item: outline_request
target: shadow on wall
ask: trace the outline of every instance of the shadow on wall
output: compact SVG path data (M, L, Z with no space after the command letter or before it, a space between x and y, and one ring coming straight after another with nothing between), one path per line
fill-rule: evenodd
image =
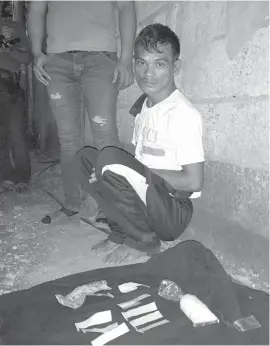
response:
M244 43L247 42L258 29L266 27L269 25L269 1L242 1L244 2L227 1L226 12L226 28L227 44L226 48L229 59L232 60L237 54L241 49Z

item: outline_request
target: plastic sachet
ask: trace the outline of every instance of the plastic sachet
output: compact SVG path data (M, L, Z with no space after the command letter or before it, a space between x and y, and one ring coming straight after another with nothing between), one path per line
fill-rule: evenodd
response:
M112 294L108 293L99 293L97 292L111 290L111 288L107 285L107 281L105 280L101 280L103 281L97 281L84 285L78 287L72 291L72 292L65 296L59 295L60 294L55 295L56 298L61 305L76 309L82 306L85 300L87 295L94 296L107 296L111 298L115 298Z
M171 300L176 302L180 301L181 297L183 294L183 292L179 286L174 282L167 279L165 279L161 281L159 288L158 294L162 297L166 299Z
M243 332L254 329L260 328L261 326L260 324L253 315L243 318L237 320L233 323L230 325L239 331Z
M124 283L118 286L119 291L122 293L127 293L131 292L135 290L139 287L144 287L151 288L148 285L142 284L131 282L126 282L128 283Z

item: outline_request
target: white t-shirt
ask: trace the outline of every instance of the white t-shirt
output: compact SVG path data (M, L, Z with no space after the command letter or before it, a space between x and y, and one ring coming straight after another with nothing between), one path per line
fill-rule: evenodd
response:
M132 143L136 146L135 153L135 158L149 168L172 170L182 170L182 165L185 165L204 161L204 153L202 139L202 118L200 114L190 102L179 90L175 90L169 97L152 107L148 108L145 100L140 114L136 115ZM194 192L191 197L195 198L200 196L201 192Z

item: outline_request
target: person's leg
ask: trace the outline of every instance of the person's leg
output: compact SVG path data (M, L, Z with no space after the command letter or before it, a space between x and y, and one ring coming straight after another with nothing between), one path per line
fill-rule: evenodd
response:
M32 75L33 104L33 115L32 113L33 120L32 120L35 139L36 149L36 153L40 161L42 157L46 151L46 137L49 130L49 125L48 108L50 108L48 101L48 92L46 86L41 83L37 79L34 73Z
M184 231L188 225L191 219L193 210L192 203L189 199L190 193L182 191L176 191L166 182L143 165L126 152L115 148L106 148L102 150L97 161L96 169L97 177L100 182L99 187L99 191L105 202L103 209L106 210L106 206L113 205L109 210L115 210L115 215L111 214L111 218L116 221L124 233L126 237L123 243L129 246L147 252L147 248L151 243L149 236L164 241L172 241L178 238ZM122 252L121 256L123 257L123 252L127 252L128 248L124 248L115 250Z
M78 151L75 156L74 164L76 165L78 172L77 174L78 182L82 188L82 190L91 195L92 196L96 194L97 185L97 181L90 184L89 180L93 171L94 170L99 153L98 149L88 146L86 146Z
M93 137L93 145L99 150L107 146L119 146L118 132L116 118L116 107L118 94L117 85L112 83L114 71L117 61L117 54L108 52L89 52L82 55L84 69L81 78L83 97L84 103L89 117L89 121L91 125L91 129ZM96 216L96 222L106 223L106 218L103 213L99 210Z
M116 223L117 227L113 229L107 241L113 247L115 242L122 244L106 257L105 262L120 263L128 259L135 259L143 256L141 252L159 252L160 242L150 224L145 205L143 201L143 196L146 192L147 185L145 183L145 167L131 155L125 151L118 148L106 147L101 151L96 164L96 173L98 181L98 196L96 197L101 208L109 218L111 220ZM95 251L102 251L99 243L94 248Z
M156 250L160 240L171 241L179 237L187 226L191 218L192 212L192 204L188 199L187 194L179 192L177 199L168 194L175 191L159 177L154 174L131 155L121 149L112 147L107 147L102 150L97 159L97 152L93 152L93 148L86 148L80 151L80 164L84 177L81 181L83 181L83 188L94 196L100 206L110 218L113 221L118 225L118 229L113 231L109 237L107 242L125 244L120 248L116 249L119 253L111 259L115 262L115 258L120 256L121 260L129 254L131 250L127 246L146 252L154 249ZM94 165L94 161L96 161L95 167L97 183L90 184L89 181ZM100 246L104 249L104 241ZM146 178L151 185L146 184ZM99 250L98 244L94 249ZM107 251L110 246L105 246ZM149 207L145 204L148 203Z
M121 229L117 226L117 231L112 231L117 223L123 226L122 228L127 229L128 234L133 234L134 243L137 244L136 240L142 240L149 243L155 235L149 230L148 223L144 220L142 208L137 208L137 203L144 209L144 205L129 183L126 178L109 171L104 174L101 173L102 167L106 167L106 164L114 163L122 160L126 165L132 166L133 161L137 162L132 156L123 150L113 147L106 147L100 152L93 148L89 147L85 147L78 152L76 156L76 164L79 169L80 182L82 189L91 195L97 202L99 206L105 213L108 217L108 222L112 232L107 242L102 242L92 249L98 252L108 250L108 247L114 247L116 242L118 244L123 242L124 238L127 238L125 231L121 233ZM94 167L95 167L98 182L90 183L89 180ZM137 170L144 174L143 166L138 162ZM127 212L118 212L122 207L127 209ZM114 178L111 177L107 179L109 175L114 175ZM112 245L108 245L107 243L112 241ZM118 192L121 190L120 195Z
M161 182L157 184L150 184L147 190L146 197L146 204L147 212L149 216L150 222L158 237L163 241L173 241L179 238L189 224L193 213L193 206L191 200L186 196L186 192L176 192L172 193L177 197L170 195L170 189L162 179Z
M95 148L87 146L77 152L75 156L75 164L78 169L78 173L77 175L79 184L81 185L82 190L94 198L98 204L99 198L97 194L98 183L97 181L90 183L89 180L95 168L97 160L99 155L99 151ZM98 246L94 245L91 249L95 252L108 252L113 250L118 244L112 243L106 239L98 243ZM110 227L114 224L108 220Z
M0 84L0 184L7 180L9 181L13 181L14 175L14 169L11 164L10 160L9 149L9 114L10 110L11 98L5 91L6 90L1 90L1 81Z
M45 68L51 78L48 88L49 100L52 111L56 121L60 145L60 159L64 191L65 195L64 208L61 208L61 211L68 216L72 216L80 210L81 202L81 197L80 190L75 177L76 173L76 169L74 166L74 158L77 151L82 148L81 109L81 88L79 84L75 69L73 54L67 53L61 53L57 54L50 54ZM53 215L44 218L43 223L51 223L53 220ZM59 213L55 212L55 217L58 218Z
M87 110L91 127L93 138L94 147L100 150L107 146L119 146L119 140L116 119L116 108L118 93L116 85L112 83L115 68L117 61L117 57L116 53L94 52L83 53L83 63L84 69L81 77L81 81L83 97L83 101Z
M58 133L56 124L49 102L47 87L38 81L33 72L32 80L33 88L33 118L32 123L36 148L35 153L39 162L46 163L54 162L59 160L60 146L58 137Z
M117 162L117 164L108 164L102 168L102 177L98 177L99 181L98 191L102 196L105 201L104 210L108 209L108 201L114 202L114 208L119 209L126 214L126 216L130 223L126 223L117 213L111 214L111 218L121 225L128 225L129 227L123 227L126 236L142 243L148 243L149 239L149 235L154 234L159 239L163 241L172 241L180 237L187 227L191 219L193 211L193 206L189 197L191 194L184 191L176 191L170 187L168 183L158 176L154 174L146 167L123 151L116 149L115 153L112 148L106 148L106 152L110 155L106 162ZM143 225L148 227L141 228L139 220L143 220ZM142 217L142 212L146 217L146 221ZM115 161L113 154L117 154Z
M14 100L11 105L10 115L9 129L10 147L15 168L15 184L22 187L22 185L28 185L31 175L31 168L30 155L27 142L26 135L25 102L23 91L19 89L19 92L14 96Z

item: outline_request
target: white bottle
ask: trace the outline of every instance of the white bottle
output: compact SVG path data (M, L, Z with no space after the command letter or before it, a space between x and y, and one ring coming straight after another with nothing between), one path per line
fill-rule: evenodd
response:
M208 308L205 304L198 299L195 295L187 294L182 294L180 297L180 307L184 314L192 321L194 326L201 326L219 322L219 320Z

